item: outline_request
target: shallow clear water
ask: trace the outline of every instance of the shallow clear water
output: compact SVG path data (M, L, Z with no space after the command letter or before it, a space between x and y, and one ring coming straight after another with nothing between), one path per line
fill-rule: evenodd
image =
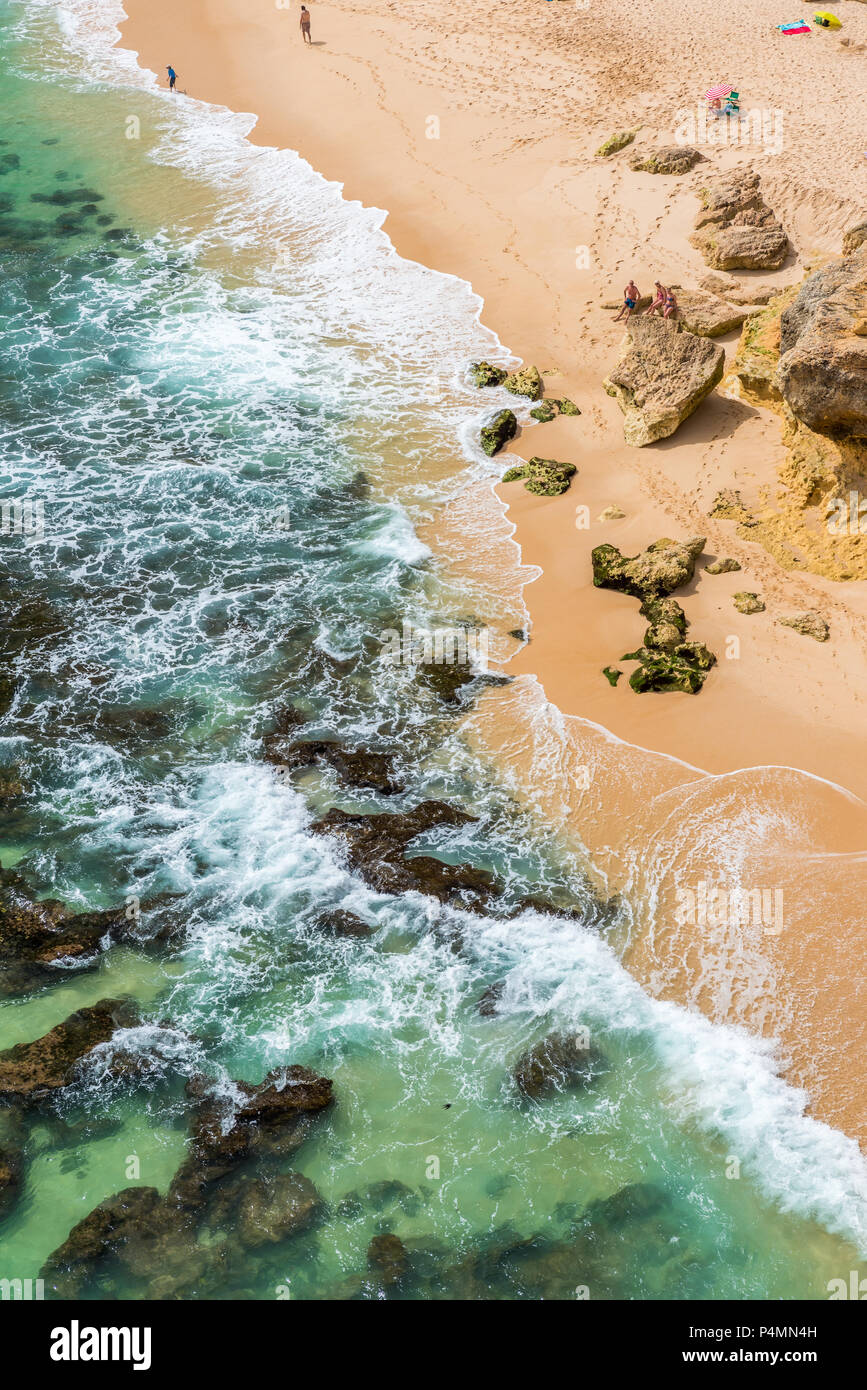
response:
M184 1153L188 1109L182 1083L195 1074L256 1081L276 1066L301 1062L334 1079L336 1101L293 1161L327 1204L312 1231L237 1259L218 1297L378 1297L361 1279L371 1236L394 1231L414 1253L402 1297L553 1297L692 1298L824 1297L828 1278L847 1276L865 1234L862 1171L853 1144L806 1119L757 1043L649 998L620 967L576 850L537 821L462 741L460 705L445 705L413 669L382 662L382 632L401 625L487 624L495 656L524 618L491 587L449 584L415 528L491 466L471 445L479 407L463 373L472 358L504 352L478 322L479 306L466 285L397 259L372 212L345 203L295 155L248 147L240 118L159 95L131 61L108 50L112 5L5 5L0 165L3 349L0 496L43 503L44 537L3 536L7 656L0 764L18 767L26 792L2 817L0 860L24 875L33 892L83 909L167 895L186 932L180 949L111 948L90 972L61 971L50 990L0 1003L0 1048L39 1036L85 1003L129 994L146 1019L124 1045L150 1062L139 1085L116 1081L103 1048L59 1106L28 1120L26 1190L1 1227L3 1277L30 1277L93 1205L135 1181L165 1190ZM426 796L461 804L479 819L437 840L442 857L494 869L507 886L506 903L556 890L586 913L584 925L538 912L481 918L416 894L377 895L348 870L337 846L309 830L321 809L407 807ZM262 761L261 737L286 705L306 713L309 731L392 753L407 792L399 798L358 797L325 772L287 782ZM596 1086L519 1105L509 1072L518 1055L552 1030L588 1026L610 1065ZM321 912L342 906L376 926L370 939L334 940L315 927ZM148 1297L148 1284L110 1266L95 1273L88 1297ZM505 984L497 1018L480 1017L476 1001L491 984ZM631 1184L651 1185L630 1200L586 1210Z

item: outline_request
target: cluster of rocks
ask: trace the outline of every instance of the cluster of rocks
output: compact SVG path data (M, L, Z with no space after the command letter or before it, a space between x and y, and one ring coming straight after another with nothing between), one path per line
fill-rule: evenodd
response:
M741 170L719 176L699 191L701 205L691 242L702 254L707 264L718 270L751 269L777 270L784 264L790 249L789 240L784 230L762 198L760 176L753 172Z
M624 414L624 440L633 447L643 447L671 435L696 409L722 378L725 360L724 348L705 337L686 331L678 322L647 315L630 318L626 325L625 347L620 361L603 383L605 390L617 400Z
M682 691L693 695L700 690L716 658L703 644L685 639L688 625L683 608L669 595L692 579L696 562L705 545L705 538L697 537L681 542L662 538L636 557L626 557L614 546L607 544L594 548L592 556L594 586L634 595L641 600L640 612L649 622L641 649L623 655L622 660L638 661L639 665L629 678L631 688L640 693L651 691ZM617 669L608 667L605 674L612 684L611 674Z
M475 385L480 388L501 387L513 394L541 403L530 410L531 417L541 423L551 422L559 415L575 417L581 414L579 407L570 399L563 397L542 399L544 390L542 376L534 365L510 372L486 361L470 364L470 375ZM514 412L506 408L499 411L481 430L481 447L490 458L499 452L517 433L518 422Z

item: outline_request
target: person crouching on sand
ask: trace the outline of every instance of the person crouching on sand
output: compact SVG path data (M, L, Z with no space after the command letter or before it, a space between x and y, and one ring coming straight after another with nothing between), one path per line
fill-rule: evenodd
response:
M647 315L652 314L658 310L662 312L666 303L668 292L664 286L658 281L654 282L655 290L655 296L652 302L644 312Z
M641 297L640 292L634 282L631 279L624 291L624 303L619 313L613 320L613 322L618 322L625 312L627 322Z
M300 25L303 41L312 45L311 32L311 16L305 5L301 5Z

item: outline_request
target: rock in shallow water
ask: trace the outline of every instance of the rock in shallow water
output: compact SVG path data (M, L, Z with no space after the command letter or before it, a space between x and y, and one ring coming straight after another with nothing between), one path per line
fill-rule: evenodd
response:
M481 446L485 454L491 457L501 450L507 442L514 438L517 432L517 418L511 410L503 409L481 430Z
M511 1072L516 1085L521 1094L528 1099L539 1100L563 1090L589 1086L607 1070L607 1062L603 1053L582 1034L570 1034L552 1033L521 1056Z
M0 1054L0 1102L34 1104L63 1089L76 1078L78 1065L94 1048L110 1039L118 1029L135 1026L138 1021L137 1010L128 1000L107 999L74 1013L44 1036L29 1043L16 1045Z

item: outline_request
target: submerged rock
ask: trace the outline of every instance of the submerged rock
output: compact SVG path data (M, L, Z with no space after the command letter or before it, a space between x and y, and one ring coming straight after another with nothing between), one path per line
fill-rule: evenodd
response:
M23 1151L16 1146L4 1142L0 1147L0 1221L4 1218L14 1205L18 1197L23 1169Z
M765 611L766 606L756 593L749 591L738 591L733 596L734 607L741 613L748 615Z
M482 905L493 890L493 878L489 873L467 864L451 865L427 855L406 856L406 848L415 837L441 825L459 826L475 820L466 813L440 802L425 802L405 813L361 815L334 809L312 827L318 833L339 834L347 846L350 864L377 891L393 894L414 890L434 896L444 903L459 898L468 904Z
M242 1244L249 1249L255 1249L265 1245L278 1243L308 1228L322 1209L321 1199L313 1183L299 1173L290 1172L262 1178L246 1179L241 1185L229 1214L229 1218Z
M368 1246L367 1257L368 1266L378 1277L386 1287L392 1287L400 1283L407 1273L409 1265L406 1248L401 1240L392 1233L384 1233L373 1238Z
M534 456L528 462L509 469L503 476L503 483L523 479L527 491L540 496L559 496L569 488L571 479L577 471L575 465Z
M373 936L375 929L353 913L342 909L336 909L320 917L317 921L317 926L337 937L352 938L361 938Z
M127 936L133 924L126 917L124 908L71 914L64 903L53 899L34 900L23 878L10 870L0 870L0 997L27 991L57 978L56 962L95 964L99 954L106 946Z
M208 1092L205 1086L188 1085L188 1090L201 1101L192 1122L189 1153L172 1180L168 1196L170 1203L191 1211L208 1201L213 1186L234 1171L240 1163L254 1157L291 1155L303 1144L317 1115L332 1103L332 1081L304 1067L291 1066L271 1071L258 1086L239 1081L234 1084L240 1100L233 1106L225 1099Z
M497 981L486 988L477 1002L476 1011L482 1017L495 1017L498 1012L498 1006L505 990L505 982Z
M76 1298L95 1266L108 1255L118 1253L129 1240L137 1238L143 1224L162 1208L161 1193L154 1187L130 1187L104 1200L73 1227L65 1241L51 1254L40 1272L48 1287L62 1298Z
M606 139L596 152L596 157L606 157L618 152L633 142L638 132L639 127L635 129L617 132Z
M801 635L808 636L819 642L824 642L828 640L830 635L829 625L821 615L813 611L809 611L802 614L778 619L779 623L793 629Z
M513 394L523 396L533 400L539 400L543 393L544 386L541 375L535 366L528 366L507 375L503 383L504 388Z
M97 1046L108 1041L118 1029L133 1026L138 1022L137 1012L131 1002L115 999L107 999L74 1013L42 1037L30 1043L18 1044L0 1054L0 1102L37 1103L67 1086L76 1078L78 1065Z
M795 298L782 312L780 323L780 359L776 377L777 385L792 413L812 430L867 439L867 244L849 256L819 269L805 281Z
M616 398L624 413L624 437L627 444L642 447L669 436L688 418L722 378L725 360L724 348L710 340L679 329L677 322L653 317L630 318L626 326L626 347L620 361L603 384L608 394Z
M580 1034L552 1033L521 1056L515 1064L512 1074L519 1091L528 1099L538 1100L562 1090L590 1086L607 1068L607 1062L602 1052Z
M630 158L629 164L632 171L659 174L670 174L679 175L689 171L696 164L702 161L704 157L699 150L689 146L663 146L652 151L636 151Z
M393 760L390 755L362 749L349 750L337 741L315 741L287 740L279 735L270 735L264 740L266 760L290 771L299 770L322 764L330 765L346 784L352 787L370 788L384 795L392 795L404 791L404 785L394 777Z
M505 369L486 362L472 363L469 370L472 379L476 387L480 388L497 387L502 385L508 375Z
M505 444L515 437L517 430L517 418L511 410L503 409L481 430L481 446L485 454L492 457L503 448Z
M594 585L633 595L643 600L664 597L691 580L694 574L695 564L706 544L705 537L695 537L680 542L667 539L657 541L637 556L625 557L614 545L606 544L594 548L591 555Z

